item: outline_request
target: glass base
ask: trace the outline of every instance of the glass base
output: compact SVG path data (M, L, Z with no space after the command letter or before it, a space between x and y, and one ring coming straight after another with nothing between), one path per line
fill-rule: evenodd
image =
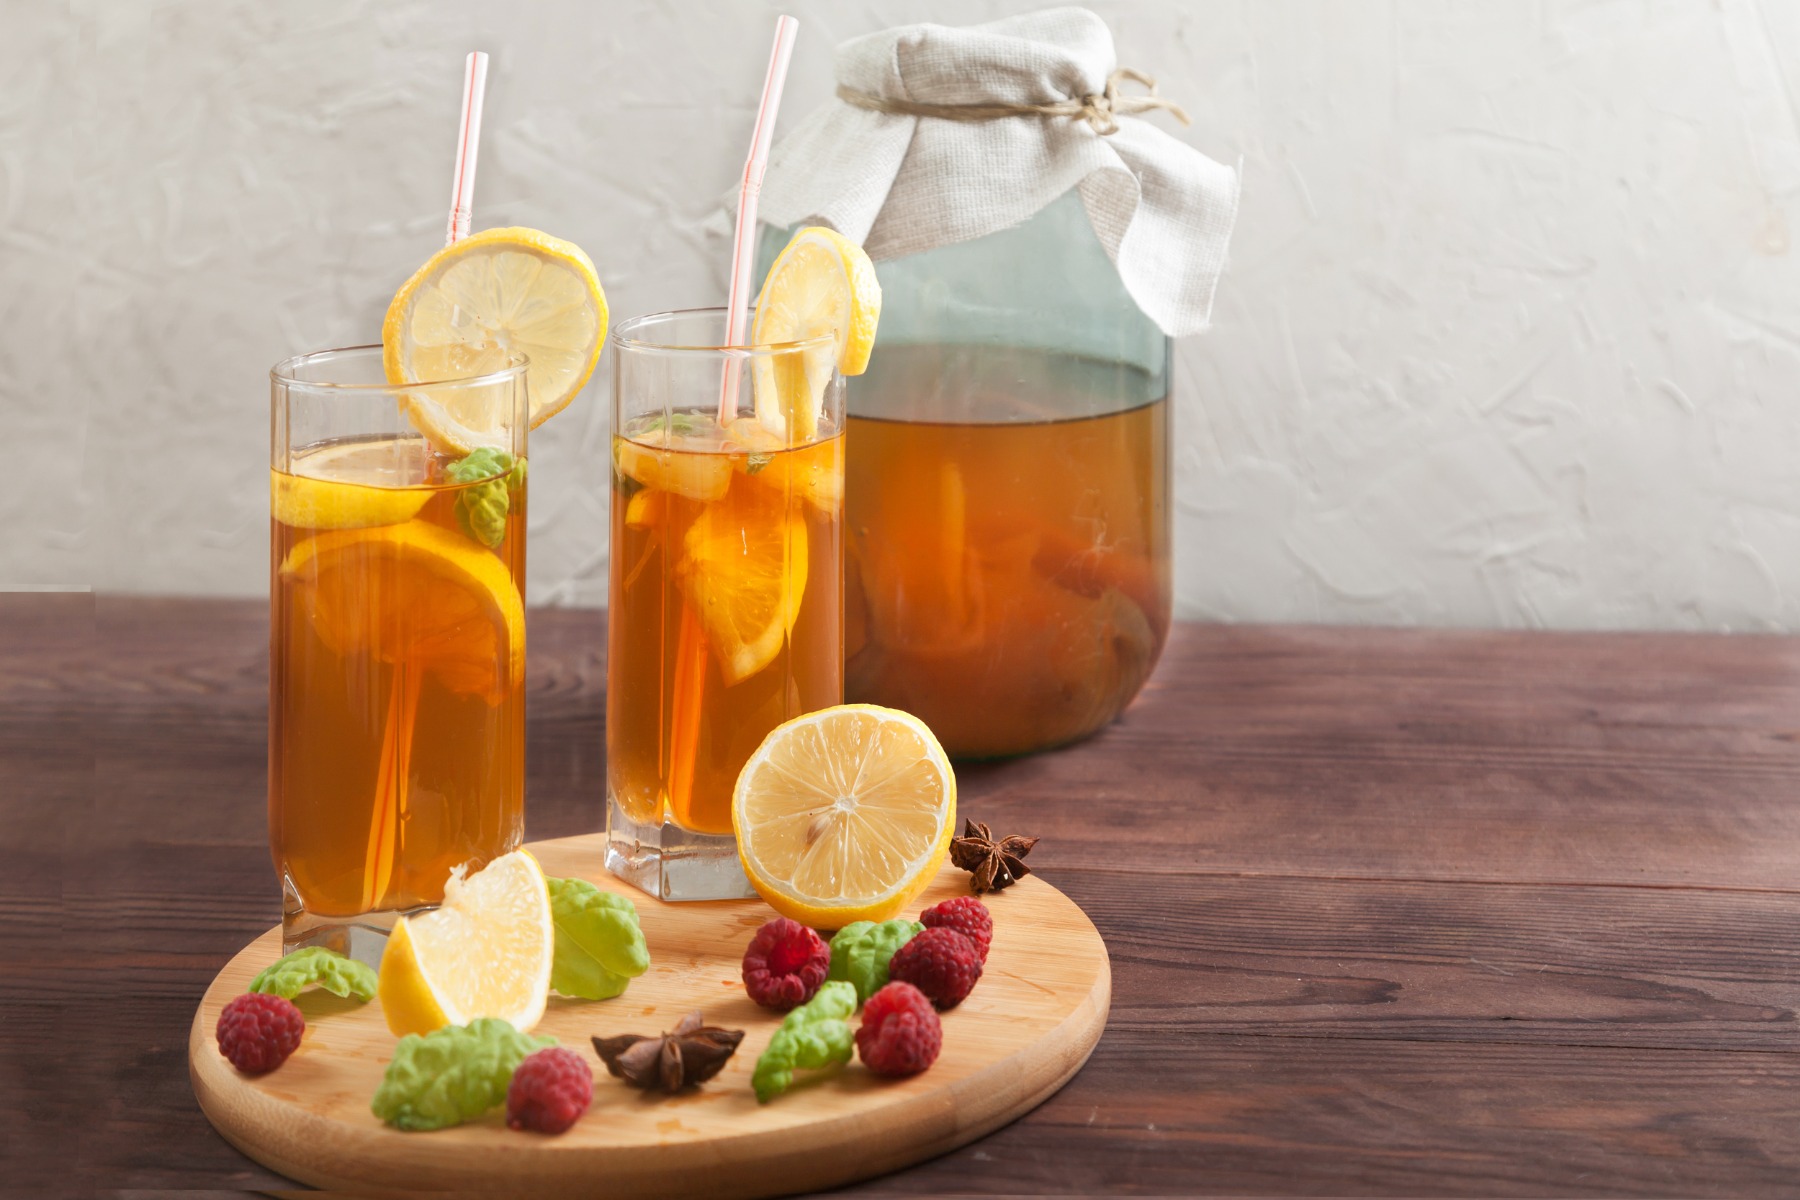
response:
M757 896L740 867L734 836L694 833L671 823L645 824L632 820L611 795L608 799L605 865L612 874L665 901L693 901L749 898Z
M431 905L403 911L395 910L374 912L352 916L323 915L307 911L291 880L283 878L282 953L286 954L304 948L319 946L358 960L377 970L389 936L399 918L428 911Z
M327 917L302 911L284 914L282 933L282 953L286 954L302 948L321 946L359 961L377 970L393 925L404 913L394 912L371 913L355 917Z

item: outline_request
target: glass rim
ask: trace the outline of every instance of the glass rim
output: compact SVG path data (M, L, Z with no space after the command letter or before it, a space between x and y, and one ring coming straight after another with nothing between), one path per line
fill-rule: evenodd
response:
M492 385L523 377L529 366L528 357L520 352L511 352L507 366L481 374L398 384L387 382L345 382L303 379L297 374L306 364L339 356L382 354L385 348L380 344L332 348L294 356L280 361L271 368L269 374L271 381L283 387L351 393L427 392Z
M652 325L711 316L723 321L728 306L721 305L660 311L633 317L617 323L608 338L621 350L679 355L766 357L805 351L835 344L835 334L820 334L810 338L781 342L733 345L716 343L663 342L632 336L639 330Z

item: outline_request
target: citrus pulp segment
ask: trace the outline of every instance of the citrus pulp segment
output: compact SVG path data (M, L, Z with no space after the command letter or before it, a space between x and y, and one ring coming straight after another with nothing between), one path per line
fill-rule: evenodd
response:
M751 884L779 913L813 927L835 930L857 920L886 920L902 910L936 874L946 854L955 824L955 779L949 761L926 725L910 714L870 705L845 705L806 714L774 729L741 771L733 796L732 818L742 864Z

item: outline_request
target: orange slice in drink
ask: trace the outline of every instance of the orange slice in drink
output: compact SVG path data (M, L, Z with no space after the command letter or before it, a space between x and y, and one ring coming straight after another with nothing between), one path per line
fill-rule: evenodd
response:
M797 620L808 577L808 540L805 522L792 513L784 497L767 488L738 485L725 499L707 506L687 530L676 574L718 658L726 684L735 684L773 663Z
M324 641L340 654L371 653L383 662L409 661L431 671L454 693L482 695L495 704L524 677L524 613L520 594L502 560L459 535L419 520L397 525L319 533L295 546L281 566L281 577L298 581L297 601Z
M767 431L755 417L734 418L725 428L729 447L740 447L747 452L732 459L734 465L761 485L784 495L798 496L813 504L823 512L834 517L841 512L844 490L844 476L841 441L825 441L787 451L782 450L782 440Z

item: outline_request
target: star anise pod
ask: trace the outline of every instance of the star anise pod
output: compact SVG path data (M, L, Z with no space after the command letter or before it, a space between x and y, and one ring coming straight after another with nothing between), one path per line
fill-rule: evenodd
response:
M612 1076L623 1078L629 1086L673 1093L698 1084L716 1075L734 1054L745 1032L704 1025L703 1015L697 1011L685 1016L673 1030L657 1037L630 1034L592 1038L593 1046Z
M951 841L950 856L955 866L973 873L972 890L977 894L1000 890L1011 885L1031 872L1023 860L1040 838L1016 835L995 840L988 825L966 819L963 835Z

